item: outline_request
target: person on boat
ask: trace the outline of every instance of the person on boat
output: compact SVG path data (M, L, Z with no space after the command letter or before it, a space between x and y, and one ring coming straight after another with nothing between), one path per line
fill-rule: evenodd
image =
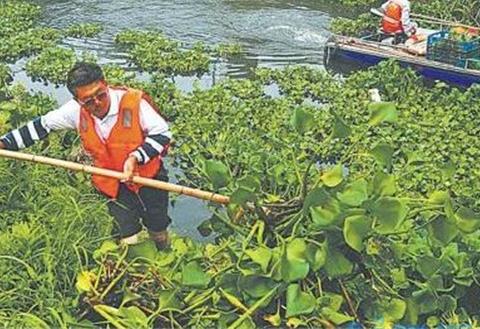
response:
M394 36L396 40L396 43L401 43L406 41L407 39L415 34L417 30L417 24L411 21L410 16L410 1L406 0L389 0L383 4L379 10L384 14L381 23L381 27L382 33L388 36Z
M122 87L113 87L106 82L101 68L97 64L78 62L68 74L67 87L74 97L61 107L31 121L21 128L12 130L0 138L0 148L15 151L33 145L36 141L44 139L51 131L65 129L76 129L80 137L84 149L93 159L95 166L122 172L125 179L121 180L93 175L92 180L94 186L108 201L107 205L110 213L118 224L121 245L136 245L142 227L140 219L159 249L168 248L169 240L167 229L171 221L167 213L168 205L168 192L138 185L131 182L133 174L165 181L169 181L161 159L165 156L172 136L166 120L161 116L148 95L139 90Z

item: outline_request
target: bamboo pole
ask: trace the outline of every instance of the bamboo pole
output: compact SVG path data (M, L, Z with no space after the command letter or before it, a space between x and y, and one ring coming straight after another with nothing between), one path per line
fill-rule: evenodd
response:
M467 25L460 23L455 22L428 16L420 14L416 14L412 13L410 15L411 17L421 21L428 22L435 24L450 26L460 27L477 30L480 30L480 27L473 26Z
M4 157L19 160L23 160L60 167L72 170L118 179L120 180L125 178L123 172L100 168L68 161L30 154L6 150L0 149L0 157ZM193 197L222 204L228 204L230 201L229 197L210 192L156 180L138 176L134 176L131 182L150 187Z

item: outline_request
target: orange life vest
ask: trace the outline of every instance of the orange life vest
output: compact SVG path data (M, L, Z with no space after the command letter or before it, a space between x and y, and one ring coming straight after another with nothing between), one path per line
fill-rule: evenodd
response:
M382 20L382 28L384 33L390 33L397 34L403 32L403 26L401 21L402 17L402 7L398 4L392 1L387 5L384 16Z
M132 152L144 143L145 137L141 128L140 121L140 103L143 98L150 103L149 97L140 90L121 88L126 90L120 102L117 121L113 127L107 140L103 141L97 133L95 127L95 123L91 114L85 109L81 107L80 114L79 132L83 146L86 152L92 156L96 167L123 172L124 163L128 156ZM119 180L117 179L96 175L92 175L92 181L94 186L100 191L112 198L116 198L119 190ZM150 178L156 175L162 164L162 159L158 156L150 160L147 164L138 166L138 175ZM127 184L128 188L137 193L141 185L133 184Z

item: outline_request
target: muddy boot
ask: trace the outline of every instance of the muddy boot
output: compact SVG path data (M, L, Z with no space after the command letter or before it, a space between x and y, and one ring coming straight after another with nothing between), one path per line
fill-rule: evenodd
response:
M122 238L119 241L119 245L122 246L130 246L135 245L139 243L139 238L138 233L135 234L128 237Z
M170 248L170 239L167 231L165 230L163 231L156 232L152 231L149 231L150 238L154 241L158 250L161 251L166 250Z

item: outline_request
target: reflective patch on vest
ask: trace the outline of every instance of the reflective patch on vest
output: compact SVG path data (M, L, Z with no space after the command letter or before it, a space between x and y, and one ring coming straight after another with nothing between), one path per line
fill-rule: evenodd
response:
M86 132L88 129L88 124L86 119L83 115L81 116L80 125L81 131Z
M130 109L126 109L124 110L123 119L123 127L127 128L131 128L132 124L132 111Z

